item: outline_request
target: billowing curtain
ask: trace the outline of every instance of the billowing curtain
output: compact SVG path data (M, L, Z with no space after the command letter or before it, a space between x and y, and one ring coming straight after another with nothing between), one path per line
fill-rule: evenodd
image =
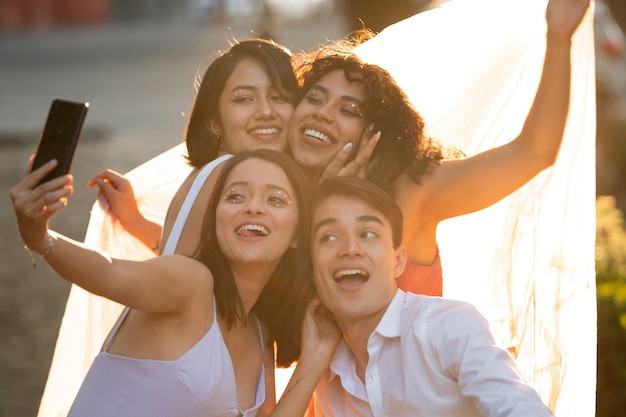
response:
M595 234L595 82L593 42L593 19L590 11L574 38L571 107L562 148L556 164L506 199L480 212L445 221L440 225L438 237L444 272L444 296L473 302L488 319L501 345L513 350L522 371L557 416L593 416L595 412L596 317L594 256ZM407 93L426 120L430 135L459 148L468 156L512 140L520 130L533 99L539 80L545 48L545 0L454 0L434 10L424 12L387 28L373 39L360 46L357 52L363 59L386 68ZM122 307L72 285L38 417L65 416L91 362ZM144 213L162 222L169 200L189 170L181 156L185 149L180 145L128 173ZM154 255L124 231L95 203L85 239L118 257L141 259ZM277 378L280 390L288 373L280 372Z

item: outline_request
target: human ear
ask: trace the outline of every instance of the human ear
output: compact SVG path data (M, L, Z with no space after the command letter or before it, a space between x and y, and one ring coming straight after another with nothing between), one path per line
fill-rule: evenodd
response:
M394 270L394 278L398 278L403 272L405 268L407 261L407 251L404 246L400 246L400 247L396 249L396 260Z
M215 119L210 119L209 122L209 128L212 134L213 133L218 138L222 136L220 122Z

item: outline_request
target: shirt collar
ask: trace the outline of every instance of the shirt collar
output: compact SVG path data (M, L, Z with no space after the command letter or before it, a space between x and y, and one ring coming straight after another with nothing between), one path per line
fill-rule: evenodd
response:
M400 337L401 333L401 324L402 310L404 305L404 301L406 293L399 288L374 332L379 334L384 337L391 338Z
M342 338L336 350L330 363L330 376L329 380L332 380L335 376L339 376L346 373L351 368L355 368L354 362L354 358L351 351L343 338Z
M401 321L402 311L406 294L403 290L398 290L384 314L380 322L370 337L370 340L376 332L383 337L390 338L400 337L401 333ZM335 352L330 364L330 373L329 380L331 380L336 376L344 374L350 370L355 368L354 359L351 351L345 341L342 339Z

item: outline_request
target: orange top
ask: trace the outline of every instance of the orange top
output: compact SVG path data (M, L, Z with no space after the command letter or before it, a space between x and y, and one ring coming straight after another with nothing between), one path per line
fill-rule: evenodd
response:
M439 252L437 252L436 260L429 266L416 265L408 262L402 274L397 279L398 287L407 292L431 296L442 296L442 270Z

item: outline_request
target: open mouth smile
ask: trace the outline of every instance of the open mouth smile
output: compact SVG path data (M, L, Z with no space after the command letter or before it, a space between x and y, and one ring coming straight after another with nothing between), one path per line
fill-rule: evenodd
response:
M335 142L330 138L326 135L316 130L309 128L308 128L304 130L304 135L310 138L329 144L334 144Z
M270 233L268 229L261 225L255 224L245 224L236 229L237 235L245 237L261 237L268 236Z
M334 281L338 283L345 284L357 284L366 282L369 278L369 274L365 271L361 269L342 269L335 272L333 276Z

